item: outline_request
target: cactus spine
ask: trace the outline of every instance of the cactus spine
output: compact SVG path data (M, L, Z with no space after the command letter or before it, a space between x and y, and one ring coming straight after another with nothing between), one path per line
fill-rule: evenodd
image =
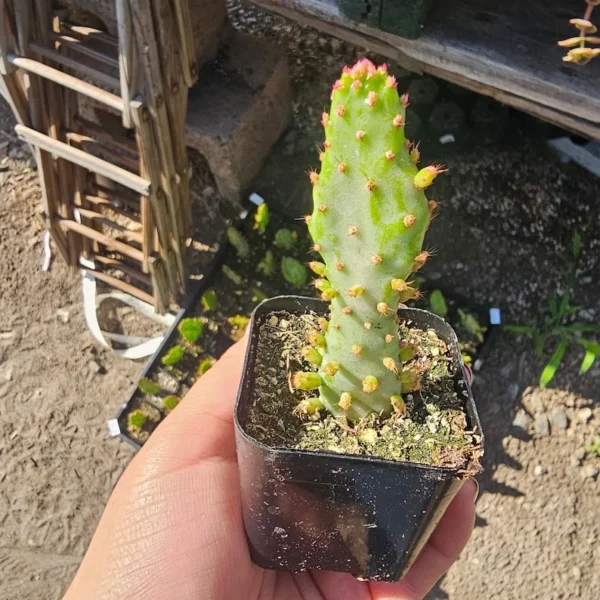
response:
M397 94L395 77L388 75L386 65L376 68L368 59L362 59L352 68L347 67L333 88L331 111L323 114L322 121L326 135L320 173L310 172L310 179L313 186L314 212L307 220L314 243L313 249L321 254L323 262L309 263L316 276L315 286L331 304L331 324L312 346L323 356L318 362L313 352L303 351L312 365L319 364L319 372L294 377L299 389L318 390L318 400L331 413L356 421L373 411L385 415L403 410L401 394L418 388L418 376L403 370L396 312L397 305L416 294L408 279L411 273L422 266L430 254L422 251L422 244L431 216L431 208L423 191L442 169L438 165L417 169L418 152L404 137L405 110L409 98Z

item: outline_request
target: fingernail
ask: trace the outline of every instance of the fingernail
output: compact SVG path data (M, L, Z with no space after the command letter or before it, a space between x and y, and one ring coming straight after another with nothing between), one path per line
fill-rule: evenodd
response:
M472 481L475 486L475 488L473 496L473 503L475 504L477 501L479 494L479 488L480 490L479 482L474 478L470 477L469 480Z

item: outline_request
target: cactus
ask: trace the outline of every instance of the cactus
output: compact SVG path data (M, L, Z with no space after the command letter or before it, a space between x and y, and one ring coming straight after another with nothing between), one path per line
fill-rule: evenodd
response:
M161 393L162 389L158 384L151 380L147 378L142 378L138 383L138 387L143 394L150 395L156 395Z
M178 397L173 395L168 395L170 396L165 397L163 403L163 405L166 411L169 412L173 411L178 405L180 401Z
M201 302L203 307L205 311L213 311L217 309L219 304L217 295L214 290L208 290L201 296Z
M230 226L227 230L227 234L229 242L235 249L238 255L241 259L245 259L249 258L251 252L249 243L244 235L234 227Z
M167 351L165 355L161 359L162 364L166 366L173 366L182 360L185 354L183 347L179 345L175 345Z
M281 267L283 276L286 281L296 287L301 287L307 284L309 274L305 266L300 262L294 258L290 257L282 257Z
M202 334L204 330L204 324L199 318L185 318L180 322L178 329L183 339L190 344L194 344ZM182 358L184 353L182 346L175 346L170 352L174 350L176 354L180 354L181 355L179 359L174 362L178 362ZM175 350L176 348L180 348L180 350ZM163 364L169 364L168 362Z
M253 229L258 231L260 234L264 234L268 226L270 219L270 214L268 206L265 202L264 204L259 205L254 216L254 220Z
M403 369L396 311L398 304L418 294L408 276L423 266L430 254L422 250L423 238L438 203L428 203L424 191L443 169L435 165L419 169L416 165L419 157L418 148L405 139L404 128L408 98L397 94L395 78L388 74L386 65L376 68L368 59L362 59L352 68L347 67L333 87L331 112L322 114L326 140L320 156L321 171L309 173L313 187L314 211L306 220L314 243L313 250L322 256L323 262L313 261L309 266L317 275L314 285L330 303L331 318L324 334L314 331L309 344L323 356L318 370L293 374L292 383L297 389L318 391L318 399L309 404L313 408L321 403L329 412L355 422L374 411L384 416L405 411L401 395L419 388L418 373ZM306 350L303 355L314 364L315 354Z
M294 247L297 242L297 233L288 229L284 228L277 231L274 237L274 245L283 250L289 251Z

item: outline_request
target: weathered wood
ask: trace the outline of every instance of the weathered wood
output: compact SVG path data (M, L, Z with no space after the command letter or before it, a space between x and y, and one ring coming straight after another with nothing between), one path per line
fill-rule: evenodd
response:
M118 40L105 32L94 28L69 23L61 22L61 31L65 31L81 40L88 39L96 41L100 41L112 47L116 50L118 49Z
M13 113L17 119L18 123L26 126L30 126L30 118L27 100L25 94L23 87L20 81L20 77L18 72L14 72L0 77L0 93L9 104Z
M0 0L0 75L8 75L14 73L16 69L7 59L8 54L15 51L11 28L9 21L9 16L7 10L7 0Z
M127 153L130 157L139 160L138 148L136 142L125 135L123 131L116 132L110 129L106 129L95 123L85 119L80 115L75 115L74 119L74 123L84 131L100 141L107 143L119 149L119 151Z
M115 288L133 296L153 306L155 303L153 296L128 283L106 273L98 270L92 270L83 266L91 275Z
M167 310L169 299L169 287L166 281L165 269L162 261L155 257L151 257L149 261L149 268L152 279L155 301L154 305L155 311L159 314L164 314Z
M8 59L13 65L26 71L45 78L58 84L89 97L105 105L118 111L122 112L124 107L122 98L68 74L48 66L38 61L9 54Z
M79 223L73 220L63 219L59 217L56 220L62 228L72 231L96 241L100 244L112 250L120 253L128 257L141 263L143 260L143 255L142 251L120 241L112 238L92 228Z
M120 82L115 78L103 72L93 68L81 62L71 58L54 50L32 42L29 46L31 51L66 68L70 69L80 74L90 78L100 85L104 85L116 90L120 89Z
M133 79L134 57L134 48L133 29L129 4L128 0L116 0L116 9L118 26L119 46L120 88L125 107L123 113L123 126L127 129L133 128L133 122L130 110L130 103L133 99L136 91L132 89Z
M53 139L39 132L21 125L17 125L15 130L22 139L38 146L44 150L55 154L88 170L101 175L126 187L141 195L149 196L151 189L150 182L132 173L62 142Z
M67 47L75 52L92 59L102 64L108 68L115 70L119 69L119 61L115 58L86 45L84 41L78 39L70 36L53 32L51 35L51 40Z
M197 60L195 56L194 35L192 27L192 18L190 12L189 0L173 0L172 3L176 18L181 49L180 53L181 61L181 66L184 80L186 87L191 87L196 83L198 76L198 69Z
M107 195L110 194L109 197L103 197L93 194L85 194L86 201L96 205L110 206L114 209L122 210L123 207L127 207L129 210L137 212L139 208L138 202L123 197L113 192L108 192ZM105 193L100 190L96 189L97 193ZM130 216L127 213L126 216Z
M597 83L600 79L600 60L586 65L585 69L565 65L562 61L562 51L556 44L557 40L569 35L571 27L564 15L564 9L559 1L522 3L514 1L499 3L495 0L457 0L436 5L421 36L415 40L404 39L363 24L356 23L341 15L336 0L250 0L255 4L386 56L408 66L418 64L423 71L494 97L505 103L585 135L600 138L600 97Z
M121 271L133 279L134 279L147 286L152 287L152 278L146 274L140 272L134 268L116 259L101 255L95 255L93 260L107 266Z
M141 245L143 242L142 234L138 232L129 230L127 227L113 221L106 216L93 210L82 208L76 208L77 212L83 217L92 221L99 223L117 231L122 235L118 237L122 237L129 242L134 242Z
M73 143L80 147L86 152L103 160L110 156L110 163L131 172L138 170L138 161L126 154L119 153L118 146L114 146L109 142L97 138L82 134L68 131L70 132L65 132L65 137L69 143Z

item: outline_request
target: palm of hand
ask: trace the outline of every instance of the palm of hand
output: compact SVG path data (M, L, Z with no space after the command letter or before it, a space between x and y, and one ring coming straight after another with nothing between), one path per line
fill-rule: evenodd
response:
M242 519L232 417L232 407L241 372L243 344L238 344L203 378L186 399L153 435L128 468L114 490L85 559L65 599L94 598L100 600L150 599L158 600L404 600L422 598L456 558L470 535L474 517L472 498L475 490L464 486L409 574L398 584L363 583L346 574L319 572L294 574L266 571L253 564L250 558Z

